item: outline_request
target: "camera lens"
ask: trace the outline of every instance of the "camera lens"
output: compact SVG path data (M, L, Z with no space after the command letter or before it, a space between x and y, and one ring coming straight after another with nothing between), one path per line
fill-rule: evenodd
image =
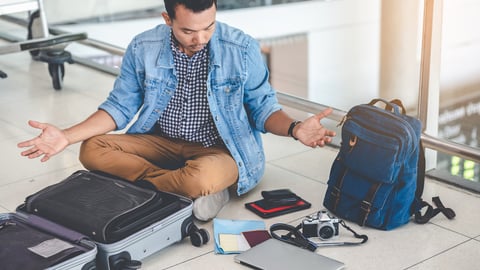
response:
M321 225L318 230L318 237L323 240L326 240L332 238L335 234L335 229L332 224L328 223Z

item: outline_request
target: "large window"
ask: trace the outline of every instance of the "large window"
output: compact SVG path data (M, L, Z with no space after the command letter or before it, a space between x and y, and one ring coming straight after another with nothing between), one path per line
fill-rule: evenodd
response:
M439 128L439 136L446 139L459 143L478 148L480 147L480 61L475 60L480 58L480 32L475 28L480 22L478 14L480 7L480 2L473 0L447 0L443 1L442 31L440 85L440 103ZM469 181L480 182L480 165L470 160L443 154L438 155L438 168L449 174Z

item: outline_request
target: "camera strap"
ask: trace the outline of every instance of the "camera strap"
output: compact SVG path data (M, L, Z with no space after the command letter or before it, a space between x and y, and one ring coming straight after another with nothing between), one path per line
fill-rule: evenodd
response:
M300 247L312 251L316 251L317 245L309 240L304 236L300 230L301 225L295 227L291 225L282 223L277 223L270 226L270 233L272 237L278 240ZM277 231L285 231L289 233L282 235L277 234Z
M340 222L339 222L342 226L353 234L355 238L362 239L362 241L358 242L336 242L336 245L357 245L362 244L368 241L368 236L364 234L359 234L352 229L348 226L346 224L344 220L340 220ZM324 243L327 244L329 243Z
M358 242L330 242L316 243L312 241L305 237L301 231L302 223L295 227L291 225L282 223L277 223L270 226L270 232L273 238L280 240L287 243L292 244L311 251L315 251L317 247L328 246L346 246L359 245L364 243L368 241L368 236L363 234L359 234L352 229L346 225L345 221L341 220L339 222L342 226L353 234L355 238L362 239ZM281 235L276 232L278 231L284 231L288 233Z

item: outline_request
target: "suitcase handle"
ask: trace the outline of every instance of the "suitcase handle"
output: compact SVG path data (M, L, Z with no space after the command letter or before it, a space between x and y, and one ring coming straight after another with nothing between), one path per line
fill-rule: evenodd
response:
M82 240L87 238L86 236L77 232L50 221L41 217L31 214L27 216L27 223L28 223L36 227L48 232L61 238L73 242L78 243Z

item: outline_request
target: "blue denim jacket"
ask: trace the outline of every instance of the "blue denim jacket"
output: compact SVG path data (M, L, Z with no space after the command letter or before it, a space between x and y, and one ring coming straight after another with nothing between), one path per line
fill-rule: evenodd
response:
M213 118L220 135L236 162L239 170L239 176L237 193L241 195L252 189L260 180L264 173L265 165L265 157L260 132L266 132L264 125L268 117L274 112L281 109L274 90L268 82L268 71L263 61L258 42L241 31L220 22L216 22L216 29L209 43L209 70L207 86L208 101ZM135 37L129 45L124 56L120 74L114 83L114 87L107 99L99 108L109 113L116 123L118 129L123 129L135 118L135 122L129 127L127 133L150 133L159 117L175 93L177 81L173 58L170 46L170 27L162 24Z

